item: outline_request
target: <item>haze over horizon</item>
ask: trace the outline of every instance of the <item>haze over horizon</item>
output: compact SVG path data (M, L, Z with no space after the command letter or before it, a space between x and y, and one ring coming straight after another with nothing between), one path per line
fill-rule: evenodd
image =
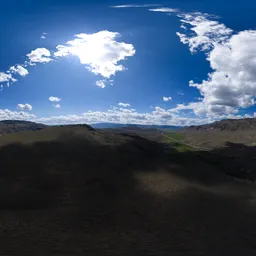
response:
M2 37L0 51L0 83L1 87L0 98L0 120L13 119L20 119L50 124L95 123L103 122L184 126L202 124L228 118L250 118L256 115L255 103L256 87L256 27L254 15L256 4L249 0L232 2L232 9L228 3L221 1L163 1L158 3L151 1L142 1L135 3L119 1L63 1L43 1L36 4L29 0L19 1L15 0L10 3L5 0L0 11Z

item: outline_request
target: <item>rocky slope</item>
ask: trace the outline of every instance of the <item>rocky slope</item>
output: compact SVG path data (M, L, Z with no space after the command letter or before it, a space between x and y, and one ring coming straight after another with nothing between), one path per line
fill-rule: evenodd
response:
M181 129L184 131L247 131L256 130L256 118L249 118L245 119L230 119L218 121L214 122L214 123L196 126L192 126Z
M3 120L5 121L0 121L0 135L3 135L15 132L28 131L36 131L48 127L45 125L33 122L16 120Z

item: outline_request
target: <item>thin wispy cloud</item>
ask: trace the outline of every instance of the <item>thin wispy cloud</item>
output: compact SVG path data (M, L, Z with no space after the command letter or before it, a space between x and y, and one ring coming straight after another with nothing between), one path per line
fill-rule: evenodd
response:
M129 107L132 106L128 103L119 102L118 105L124 107Z
M176 13L179 12L179 9L174 8L160 7L162 8L157 8L149 9L149 11L156 12L172 13Z
M41 35L41 39L46 39L47 33L43 32L42 37Z
M162 6L159 4L140 4L142 5L138 4L126 4L128 5L123 5L109 6L112 8L144 8L153 7Z
M54 104L53 106L58 109L60 108L60 104Z

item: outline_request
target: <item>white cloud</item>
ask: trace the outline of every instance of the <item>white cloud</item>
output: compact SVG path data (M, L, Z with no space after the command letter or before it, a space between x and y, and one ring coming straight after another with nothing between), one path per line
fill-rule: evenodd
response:
M128 103L119 102L118 105L124 107L130 107L130 104Z
M234 110L238 108L247 108L255 104L254 99L256 95L256 76L255 72L256 66L256 50L255 46L256 42L256 31L242 31L237 34L232 36L226 43L216 44L213 49L208 55L207 59L210 63L211 68L215 71L208 74L208 79L203 81L200 83L190 82L190 86L197 88L204 97L204 103L216 108L216 106L224 106Z
M9 68L11 69L9 69L11 73L17 74L24 77L28 75L29 73L27 69L20 65L16 65L11 67Z
M55 57L75 56L79 58L81 64L84 64L89 71L97 75L100 75L108 79L118 71L123 71L127 68L117 62L124 60L128 57L135 55L135 50L132 44L128 44L121 42L116 41L116 38L120 37L119 33L104 30L93 34L86 34L84 33L76 35L76 39L69 41L64 45L57 45L57 51L54 53Z
M51 54L49 50L45 48L38 48L30 52L27 56L28 57L30 61L30 65L33 65L35 63L47 63L53 60L49 57L51 57Z
M101 88L105 88L107 84L108 85L113 85L113 80L109 79L102 79L104 80L100 80L96 81L96 85Z
M27 104L19 104L17 105L17 109L25 111L31 111L32 110L32 106L31 105L26 103Z
M2 83L7 82L7 83L10 82L16 82L17 80L11 76L13 75L9 73L0 72L0 82L4 82Z
M138 4L126 4L128 5L123 5L111 6L111 8L141 8L152 7L161 6L158 4L140 4L142 5Z
M46 39L46 37L47 33L43 32L43 35L42 33L41 39Z
M88 70L94 74L103 76L106 79L98 80L95 84L103 89L108 84L113 85L113 80L109 78L117 73L115 72L127 70L123 65L119 64L119 61L122 61L135 54L135 50L132 44L127 44L123 42L118 42L117 39L121 35L118 33L106 31L101 31L93 34L78 34L74 40L69 41L64 45L57 45L57 50L54 54L54 57L62 57L70 55L78 57L81 63L85 65ZM14 65L5 73L0 71L0 82L7 83L7 87L12 83L18 81L14 78L13 78L11 73L23 76L28 75L28 71L25 67L28 65L34 65L37 63L47 63L53 60L51 53L47 48L38 48L28 53L27 56L29 60L22 65ZM47 33L43 33L44 38Z
M174 8L170 8L162 7L160 8L149 9L149 11L156 12L173 13L175 13L179 12L179 10Z
M211 118L207 117L206 118L190 117L183 117L174 113L173 114L170 110L166 110L159 107L155 107L155 109L150 113L141 113L127 109L112 109L105 111L88 111L82 114L78 115L67 115L46 117L35 119L35 121L47 124L68 124L87 123L89 124L101 122L123 123L138 124L159 124L182 126L197 125L212 122L218 119L215 118ZM219 119L228 118L241 118L244 116L236 116L231 115L227 116L223 116L219 117Z
M184 96L184 93L182 92L178 92L179 97L180 96Z
M183 13L176 10L178 17L182 22L181 28L186 29L184 34L177 32L181 42L188 45L191 52L195 53L199 51L204 51L206 55L206 60L209 61L212 72L208 74L208 78L199 83L190 80L189 86L197 88L202 96L196 99L201 102L192 102L185 104L178 104L178 106L168 111L172 113L182 113L187 110L192 110L195 115L210 118L222 117L227 116L240 117L237 113L240 108L247 108L255 105L256 89L256 47L256 30L246 30L235 34L232 30L216 20L216 16L198 12L190 13ZM156 8L149 11L171 12L175 10L163 8ZM184 95L181 91L177 95Z
M55 104L54 107L56 108L60 108L60 104Z
M131 109L121 108L118 110L124 113L132 113L137 111L135 109Z
M177 104L177 106L175 108L168 110L173 113L178 113L187 110L192 110L195 115L197 116L204 117L204 116L208 117L212 117L217 118L221 116L232 114L237 114L238 110L228 106L223 106L217 105L215 106L209 105L203 101L199 101L201 102L191 102L187 104Z
M7 109L0 109L0 120L30 120L36 118L36 116L32 114L26 112L20 111L21 112L15 111L11 111Z
M172 100L172 97L168 96L170 97L165 97L164 95L163 100L163 101L167 102Z
M185 24L189 24L191 26L190 30L194 33L192 34L182 34L177 31L177 35L180 37L180 41L184 44L188 44L190 51L194 53L198 51L210 51L215 44L220 44L224 42L229 38L232 33L232 30L228 28L223 24L222 24L217 21L208 19L211 17L209 14L205 14L198 12L195 13L179 13L178 16L181 20L183 26L185 27Z
M188 28L183 24L179 27L185 30Z
M201 97L195 97L193 98L199 101L201 101L205 98Z
M97 82L96 80L96 85L101 88L105 88L106 84L105 85L106 81L104 80L98 80Z
M49 101L54 102L59 102L62 100L60 98L51 96L49 97Z
M197 88L203 97L199 113L203 108L206 115L215 115L232 114L237 113L239 108L247 108L255 105L256 87L256 47L256 30L248 30L239 32L235 34L223 24L216 21L210 20L211 16L207 14L197 13L185 14L179 15L182 22L190 25L194 35L179 35L182 43L188 44L191 52L206 51L206 59L209 63L213 71L208 74L208 78L199 83L190 80L189 86Z

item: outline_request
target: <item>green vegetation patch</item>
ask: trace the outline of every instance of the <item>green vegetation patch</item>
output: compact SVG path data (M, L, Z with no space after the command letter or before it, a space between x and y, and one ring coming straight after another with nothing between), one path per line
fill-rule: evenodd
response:
M175 147L178 152L183 152L192 151L193 149L193 148L187 145L182 144L180 143L176 143Z
M167 134L166 131L163 135L163 142L165 143L169 143L174 141L172 140L183 141L185 138L184 134L172 132L168 132Z
M168 145L168 149L169 148L172 150L170 151L184 152L191 151L194 149L188 145L182 143L182 142L185 138L186 137L182 134L173 132L168 132L170 133L164 133L162 137L162 142ZM178 142L179 140L180 142L180 143Z

